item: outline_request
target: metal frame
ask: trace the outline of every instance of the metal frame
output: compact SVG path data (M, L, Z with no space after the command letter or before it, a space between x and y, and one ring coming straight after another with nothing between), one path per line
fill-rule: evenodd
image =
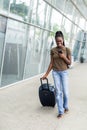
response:
M0 82L0 86L1 84L2 74L3 70L4 58L5 54L6 42L7 34L6 36L7 32L6 34L8 27L8 21L7 23L8 19L7 18L6 25L6 29L4 41L3 51L2 56L1 69Z
M18 22L32 26L38 28L49 32L53 32L53 31L39 26L34 24L30 23L20 20L13 18L7 15L1 14L0 12L0 16L6 17L6 18L17 21Z

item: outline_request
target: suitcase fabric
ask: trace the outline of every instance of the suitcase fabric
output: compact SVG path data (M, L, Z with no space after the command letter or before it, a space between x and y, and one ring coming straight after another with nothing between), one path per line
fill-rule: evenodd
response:
M42 83L42 79L40 79L41 83L41 86L39 88L39 95L40 101L43 106L50 106L54 107L56 103L55 98L55 90L54 86L53 86L48 83L48 79L46 79L47 83Z

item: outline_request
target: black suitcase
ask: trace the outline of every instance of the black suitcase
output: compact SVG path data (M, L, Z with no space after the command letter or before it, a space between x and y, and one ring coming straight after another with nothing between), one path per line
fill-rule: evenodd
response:
M54 86L53 86L48 83L48 79L46 78L47 83L46 81L46 83L42 83L42 79L40 79L41 83L41 86L39 88L39 97L40 101L43 106L50 106L54 107L56 103L55 98L55 90Z

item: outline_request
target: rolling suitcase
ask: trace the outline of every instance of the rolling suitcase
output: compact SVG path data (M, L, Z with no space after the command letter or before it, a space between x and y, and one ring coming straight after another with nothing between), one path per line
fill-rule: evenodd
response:
M54 107L56 103L55 98L55 90L54 86L53 86L48 83L48 79L46 77L46 83L42 83L42 79L40 79L41 83L41 86L39 88L39 97L40 101L43 106L50 106Z

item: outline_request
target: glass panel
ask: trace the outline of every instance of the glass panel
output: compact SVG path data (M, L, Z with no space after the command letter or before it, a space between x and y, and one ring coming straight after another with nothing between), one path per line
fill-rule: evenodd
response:
M27 51L26 60L25 65L24 78L30 77L35 75L39 73L39 67L41 52L41 46L40 37L41 33L40 29L34 28L35 27L30 27L30 30L28 39L29 39Z
M73 25L73 30L72 28L73 35L72 36L72 40L75 39L76 39L77 33L77 26L75 25Z
M66 47L67 46L69 46L69 41L70 37L71 27L72 23L68 20L65 18L63 20L62 27L63 28L61 28L64 34L65 40Z
M54 45L54 41L53 37L52 37L50 32L43 31L42 39L43 45L42 51L41 54L40 69L40 73L42 73L46 71L50 61L50 51L51 49Z
M52 13L52 8L41 0L36 0L38 1L34 1L34 3L32 15L32 23L33 23L40 26L50 29L51 24L50 26Z
M79 26L83 29L85 29L85 19L82 17L80 17Z
M87 33L85 31L84 34L82 44L80 54L80 58L79 56L80 59L81 64L82 63L86 61L87 61Z
M46 28L50 30L51 28L51 24L52 12L52 8L49 6L47 6L46 17L45 21L46 25Z
M33 7L32 14L32 23L34 23L38 24L39 20L38 13L39 1L40 0L35 0L33 4L33 5L32 9Z
M74 42L72 41L76 39L77 31L77 26L73 24L71 26L70 37L69 46L72 50L73 48Z
M47 69L49 62L50 54L50 50L53 45L52 39L50 35L49 37L50 33L43 30L38 29L33 27L30 28L29 41L27 51L27 55L25 65L24 78L30 77L41 73L45 71Z
M62 15L58 12L53 9L52 13L51 24L51 29L55 32L59 30L61 25L62 19ZM55 19L56 19L56 20L55 21Z
M38 25L42 27L46 28L46 17L47 9L47 5L44 1L40 0L39 0L38 13L37 22L38 20Z
M10 0L0 0L0 13L7 14L9 12L7 12L9 9Z
M54 6L62 11L64 10L64 8L65 0L44 0L50 3Z
M73 21L78 25L80 16L80 14L76 8L74 11Z
M87 10L87 4L83 1L85 0L76 0L76 2L75 0L76 4L81 12L82 12L83 16L87 17L87 12L86 14Z
M73 55L74 61L78 61L79 54L81 42L77 40L76 39L73 50Z
M84 35L84 32L83 31L78 29L77 35L76 38L74 45L73 50L74 61L78 60L80 55L81 48Z
M71 19L72 20L74 8L73 4L69 1L66 1L64 12L66 16L67 14L67 17Z
M87 20L86 23L85 29L87 32Z
M26 21L28 17L28 9L31 9L29 8L30 4L30 0L29 1L25 0L11 0L10 3L10 12L12 13L9 14L10 16L20 20L25 20Z
M65 0L55 0L55 6L62 11L64 10L64 6ZM52 0L53 3L52 4L54 5L54 0Z
M12 20L8 20L8 26L6 36L6 46L5 50L4 63L3 67L2 82L2 86L5 85L18 81L22 79L23 79L24 67L24 65L26 53L27 42L26 41L27 33L26 29L27 31L26 27L27 29L26 25L23 24Z

